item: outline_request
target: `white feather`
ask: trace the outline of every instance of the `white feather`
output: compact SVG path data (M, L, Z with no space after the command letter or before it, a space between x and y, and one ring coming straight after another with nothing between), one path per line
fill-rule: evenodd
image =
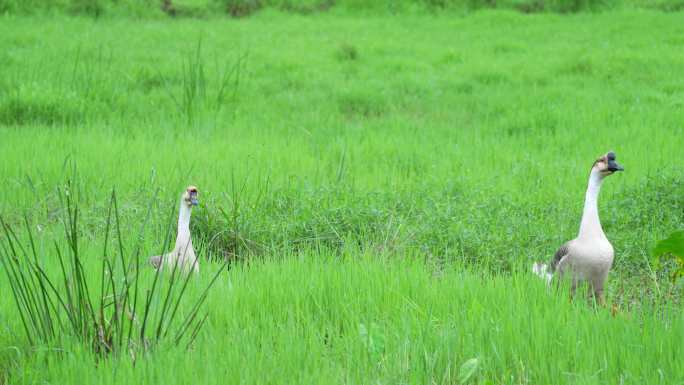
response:
M547 285L550 284L552 279L553 275L552 273L548 272L548 266L549 265L542 263L537 262L533 264L532 269L533 273L538 276L542 279L546 281Z

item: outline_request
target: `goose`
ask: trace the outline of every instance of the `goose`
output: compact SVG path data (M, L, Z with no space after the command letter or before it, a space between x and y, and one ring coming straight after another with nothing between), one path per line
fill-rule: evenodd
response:
M578 235L576 238L565 243L557 250L549 264L537 263L533 264L533 272L546 280L549 285L555 271L561 279L566 273L572 274L572 284L571 291L573 295L579 282L587 282L596 302L605 305L604 292L604 286L608 273L612 266L614 255L614 249L602 229L598 212L598 197L603 180L618 171L625 171L616 161L616 153L610 151L596 160L591 168L583 212Z
M177 237L174 249L169 253L158 256L152 256L149 260L153 267L158 270L162 268L164 264L169 265L172 269L175 263L187 273L191 270L198 275L199 269L198 261L192 243L189 225L193 206L198 206L198 191L195 186L189 185L182 195L180 202Z

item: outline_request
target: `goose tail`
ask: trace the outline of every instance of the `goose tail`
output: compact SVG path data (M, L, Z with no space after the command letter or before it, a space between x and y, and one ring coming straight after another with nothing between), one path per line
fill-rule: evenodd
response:
M546 281L547 285L550 284L553 277L553 274L550 272L547 264L538 262L535 262L532 267L532 272L536 275L541 279L545 281Z
M153 256L149 258L149 262L155 269L159 269L161 265L163 256L159 255L161 256Z

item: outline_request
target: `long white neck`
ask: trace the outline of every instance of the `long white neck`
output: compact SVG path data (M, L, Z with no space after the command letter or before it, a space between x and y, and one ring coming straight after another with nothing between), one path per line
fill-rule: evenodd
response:
M176 242L176 250L181 249L182 250L186 248L192 248L189 224L191 215L191 206L190 208L182 198L181 200L179 212L178 227Z
M592 238L601 237L606 238L601 226L598 211L598 198L603 178L600 174L600 172L592 170L587 188L583 213L578 236L580 238Z

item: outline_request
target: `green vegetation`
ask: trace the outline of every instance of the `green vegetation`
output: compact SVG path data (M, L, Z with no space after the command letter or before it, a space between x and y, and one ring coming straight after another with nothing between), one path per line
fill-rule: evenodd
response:
M674 266L672 276L674 280L684 277L684 230L680 230L672 233L669 237L658 242L654 251L654 255L657 257L656 262L660 262L660 257L666 256L674 259Z
M415 13L452 11L459 12L467 12L483 9L505 9L528 13L552 12L569 13L615 9L652 9L667 12L676 12L684 9L684 0L374 0L370 1L362 0L50 0L0 0L0 13L38 14L65 13L73 15L86 15L94 17L111 16L159 17L163 15L174 17L193 17L202 18L219 16L242 17L248 16L266 9L273 9L296 14L310 14L332 11L341 11L383 13Z
M208 300L209 320L204 332L198 336L193 351L162 349L133 365L129 360L108 360L95 365L77 348L63 354L39 351L27 357L13 351L7 354L22 362L16 369L14 383L42 382L112 384L144 381L154 383L222 382L233 383L432 383L457 384L461 365L475 357L479 362L469 383L528 383L543 384L574 383L681 384L684 365L680 356L684 325L681 309L662 308L612 317L608 311L593 311L584 302L570 303L565 295L547 293L542 282L521 274L508 277L449 270L436 277L420 262L380 261L375 256L363 257L355 251L338 259L307 255L280 261L267 261L235 266L217 286ZM678 316L668 323L657 317L658 312L664 317Z
M192 233L202 261L202 275L187 288L188 303L198 300L225 259L231 269L219 277L200 313L210 314L189 351L165 343L142 355L121 353L101 360L77 339L65 335L49 344L29 345L7 280L0 281L0 344L0 383L186 383L190 382L299 383L574 383L682 384L681 342L684 336L681 280L671 279L677 260L653 261L655 243L684 226L684 134L684 25L677 14L637 9L569 15L482 11L467 15L411 13L393 16L378 13L362 17L339 10L305 17L264 10L244 19L142 19L3 15L0 24L0 177L7 191L0 198L0 217L26 243L24 216L28 219L41 264L56 277L60 274L54 243L67 250L60 193L68 183L79 208L78 247L87 282L99 287L111 190L117 191L122 250L106 257L140 254L141 261L166 249L180 192L191 182L199 187L202 206L193 212ZM577 233L590 162L611 148L627 170L605 182L599 204L603 226L617 253L606 297L617 313L568 301L566 293L549 290L528 272L532 261L547 260L561 243ZM139 283L144 289L154 281L154 271L142 269ZM180 306L179 316L190 314L192 306Z

